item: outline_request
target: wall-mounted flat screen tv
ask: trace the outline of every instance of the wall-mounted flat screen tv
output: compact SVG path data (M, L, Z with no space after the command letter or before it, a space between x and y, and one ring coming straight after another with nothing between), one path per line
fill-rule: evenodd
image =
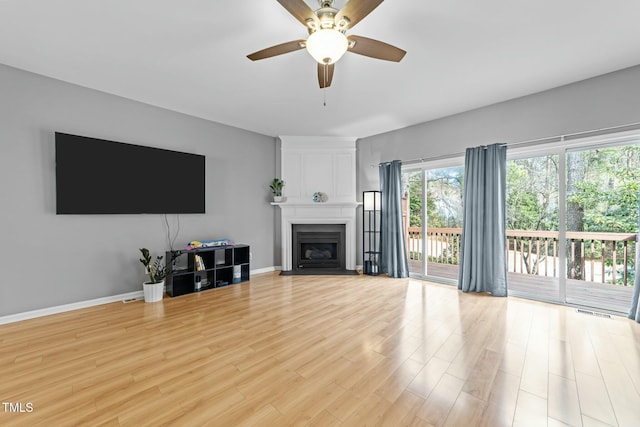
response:
M55 132L56 174L56 214L110 214L205 213L205 156Z

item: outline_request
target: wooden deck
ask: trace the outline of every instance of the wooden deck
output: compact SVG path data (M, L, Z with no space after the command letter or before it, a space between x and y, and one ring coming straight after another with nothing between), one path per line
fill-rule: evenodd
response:
M566 303L618 313L626 315L630 307L633 290L631 286L619 286L569 279L567 283L566 296ZM540 276L533 276L517 273L508 273L508 283L510 295L546 301L562 302L559 298L559 284L557 278ZM458 266L435 263L428 263L427 269L429 276L458 280ZM417 273L421 271L421 263L417 261L409 261L410 271Z

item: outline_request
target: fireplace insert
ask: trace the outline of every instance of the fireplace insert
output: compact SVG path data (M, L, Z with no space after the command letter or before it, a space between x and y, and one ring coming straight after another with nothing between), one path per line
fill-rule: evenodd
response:
M307 269L345 269L345 226L342 224L294 224L292 228L292 265L294 270Z

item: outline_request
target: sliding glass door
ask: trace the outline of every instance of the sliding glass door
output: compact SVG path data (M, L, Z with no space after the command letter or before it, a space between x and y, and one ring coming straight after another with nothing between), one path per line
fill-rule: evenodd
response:
M507 176L507 253L510 294L546 301L566 303L596 310L625 313L630 305L635 272L635 258L638 217L638 194L640 178L640 146L635 143L621 145L566 149L561 147L549 150L556 153L509 160Z
M635 275L636 241L638 230L638 193L640 189L640 138L603 138L598 141L582 142L574 141L569 149L566 142L527 150L510 149L507 167L507 253L509 294L540 300L563 303L625 314L630 304ZM437 164L427 165L422 169L405 171L405 234L410 270L413 275L455 283L458 277L464 176L463 159L456 159L443 167Z
M450 282L458 279L458 260L462 221L462 208L464 167L456 166L405 172L406 233L405 233L410 272L415 274L437 279L444 279Z

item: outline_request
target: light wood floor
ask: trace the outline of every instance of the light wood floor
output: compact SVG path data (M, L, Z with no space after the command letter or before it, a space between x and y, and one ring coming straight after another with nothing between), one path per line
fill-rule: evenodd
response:
M11 413L0 407L0 425L36 426L99 425L252 426L487 426L640 426L640 325L621 317L607 319L576 313L574 309L524 300L461 293L452 287L407 279L361 276L280 276L270 273L252 277L251 282L149 304L141 302L116 303L0 326L0 401L33 405L33 412Z

